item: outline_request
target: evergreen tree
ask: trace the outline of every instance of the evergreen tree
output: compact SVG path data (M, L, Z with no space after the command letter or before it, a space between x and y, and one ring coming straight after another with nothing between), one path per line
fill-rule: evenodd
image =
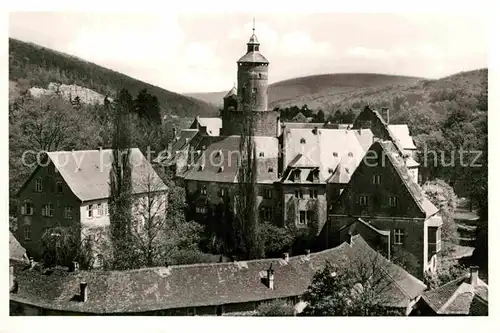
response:
M112 167L110 171L110 222L111 240L113 247L114 269L127 269L132 264L131 233L131 228L132 218L131 214L132 202L132 174L130 156L131 131L130 126L130 113L132 105L132 98L128 90L122 89L119 94L114 109L112 148Z
M243 121L241 125L240 144L240 151L241 155L238 173L238 190L235 198L236 206L236 227L232 229L235 231L235 243L239 245L236 249L243 253L249 259L261 258L264 254L264 249L259 237L260 234L257 210L256 175L257 170L256 159L256 149L254 141L254 114L249 104L243 106Z
M316 122L320 123L324 123L325 121L325 115L324 111L320 109L316 115Z

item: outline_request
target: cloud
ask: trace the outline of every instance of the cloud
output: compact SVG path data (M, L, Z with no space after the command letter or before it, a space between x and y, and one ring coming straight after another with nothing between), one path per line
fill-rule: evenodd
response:
M379 59L388 57L389 53L385 50L384 49L370 48L363 47L357 46L358 47L353 47L349 48L346 52L348 56L364 58L375 59L373 58Z
M277 42L278 38L278 32L269 25L259 22L255 22L255 31L260 43L268 45L272 45ZM253 22L247 22L241 28L233 30L229 33L228 38L241 41L249 39L252 33Z
M281 38L280 49L281 53L285 55L292 56L304 55L315 56L324 56L329 54L332 52L332 48L330 44L326 42L317 42L313 41L309 34L299 31L288 33Z
M217 56L214 51L216 47L216 42L201 43L199 42L193 42L186 46L184 52L184 61L186 66L193 69L216 69L220 67L222 63L222 59Z

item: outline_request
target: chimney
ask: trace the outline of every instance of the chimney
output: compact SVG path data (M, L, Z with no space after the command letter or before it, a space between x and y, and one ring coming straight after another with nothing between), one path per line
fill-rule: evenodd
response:
M476 287L478 282L478 266L470 266L470 283L472 287Z
M34 269L36 264L32 256L31 258L30 256L29 260L30 266L30 270Z
M348 243L352 248L353 242L353 236L354 235L350 234L348 236Z
M317 135L318 133L318 126L314 126L313 130L313 134Z
M384 120L385 120L387 124L389 124L390 118L389 108L382 108L382 115Z
M269 289L274 290L274 270L272 268L272 262L268 270L267 271L267 275L268 285Z
M72 262L72 266L71 268L73 272L78 272L79 270L79 263L75 261Z
M80 298L81 302L86 302L88 297L88 292L87 283L85 282L81 282L80 285Z
M283 256L284 261L287 262L289 261L289 253L284 253Z

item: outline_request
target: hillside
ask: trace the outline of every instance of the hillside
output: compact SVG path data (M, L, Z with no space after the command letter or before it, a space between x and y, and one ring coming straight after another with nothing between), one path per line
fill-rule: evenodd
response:
M175 115L183 117L199 115L208 116L217 114L217 108L203 101L181 95L144 82L73 56L33 44L9 38L9 92L14 95L19 89L20 84L26 88L37 87L46 89L51 82L84 87L90 89L100 94L112 96L120 89L125 88L134 96L143 88L157 97L164 115Z
M326 102L330 98L334 98L336 94L358 91L361 89L370 89L391 86L413 84L423 79L413 77L377 74L348 73L346 74L332 74L314 75L281 81L274 83L269 86L269 106L273 108L307 104L310 108L325 108ZM218 106L222 104L222 99L227 92L228 91L204 93L192 93L186 95L188 96L200 99Z

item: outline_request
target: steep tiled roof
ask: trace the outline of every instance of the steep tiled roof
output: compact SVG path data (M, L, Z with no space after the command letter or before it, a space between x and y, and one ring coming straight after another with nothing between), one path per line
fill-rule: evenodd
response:
M237 182L240 154L240 136L213 137L205 136L198 145L202 153L190 170L186 171L185 176L185 180L193 180L215 182ZM277 173L278 149L278 139L270 137L261 137L255 136L253 138L256 150L257 162L257 168L266 172L257 172L257 183L263 183L278 181ZM260 156L262 152L265 156ZM271 167L273 171L269 171Z
M254 52L249 52L243 56L238 60L238 63L246 62L265 63L269 63L269 62L261 53L257 51L252 51Z
M10 300L52 309L100 314L109 313L144 312L165 309L201 306L212 306L226 304L260 301L302 295L307 289L316 271L322 269L327 261L340 266L349 265L352 258L382 258L375 251L368 247L362 237L356 236L351 246L345 243L335 248L304 256L291 257L287 263L281 259L263 259L239 262L172 266L123 271L82 271L70 273L58 270L49 275L44 275L34 270L16 270L16 279L19 284L19 292L10 294ZM381 299L384 305L398 307L406 307L411 300L424 290L425 285L397 266L387 261L373 261L381 264L387 284L380 291ZM74 301L74 297L79 294L79 283L85 281L88 285L88 300L84 302ZM269 289L262 280L271 264L274 270L274 290Z
M48 152L47 155L54 164L58 171L74 194L82 201L109 198L109 179L112 162L112 149L106 150L100 150ZM138 148L132 148L130 157L132 168L132 185L133 193L145 193L148 181L155 189L155 191L163 191L168 190L166 186L156 173L150 164Z
M197 135L202 136L197 129L186 129L182 130L174 140L171 149L171 151L164 154L160 154L154 161L156 163L160 163L166 165L175 162L176 156L176 152L180 152L186 150L190 145L193 146L193 140Z
M12 232L9 231L9 258L13 260L22 260L20 261L27 259L26 254L26 249L23 248L19 242L15 237Z
M300 156L300 162L307 158L309 162L308 167L314 166L319 168L321 181L335 182L338 177L345 181L345 175L350 176L358 166L364 155L365 151L360 142L360 138L364 138L372 132L368 129L362 135L358 131L342 129L335 129L319 128L316 130L308 128L287 128L285 131L285 165L293 167ZM341 178L338 174L336 178L332 178L332 171L336 170L344 174Z
M405 124L389 124L391 125L387 125L388 129L394 136L394 137L398 139L403 149L409 149L407 150L416 149L416 147L414 144L412 137L410 135L408 126Z
M477 284L474 288L470 283L470 273L459 278L449 282L440 287L426 292L422 295L422 299L438 314L444 314L467 315L472 311L474 315L486 315L487 313L488 295L487 297L488 287L482 280L478 278Z
M236 87L234 87L224 96L224 100L225 99L231 96L236 95L237 95L237 91Z
M403 159L398 152L394 144L390 141L379 141L374 143L373 147L377 145L380 145L398 173L402 181L414 199L416 203L422 212L428 218L437 213L438 209L431 203L425 195L423 191L418 184L414 182L410 175Z

